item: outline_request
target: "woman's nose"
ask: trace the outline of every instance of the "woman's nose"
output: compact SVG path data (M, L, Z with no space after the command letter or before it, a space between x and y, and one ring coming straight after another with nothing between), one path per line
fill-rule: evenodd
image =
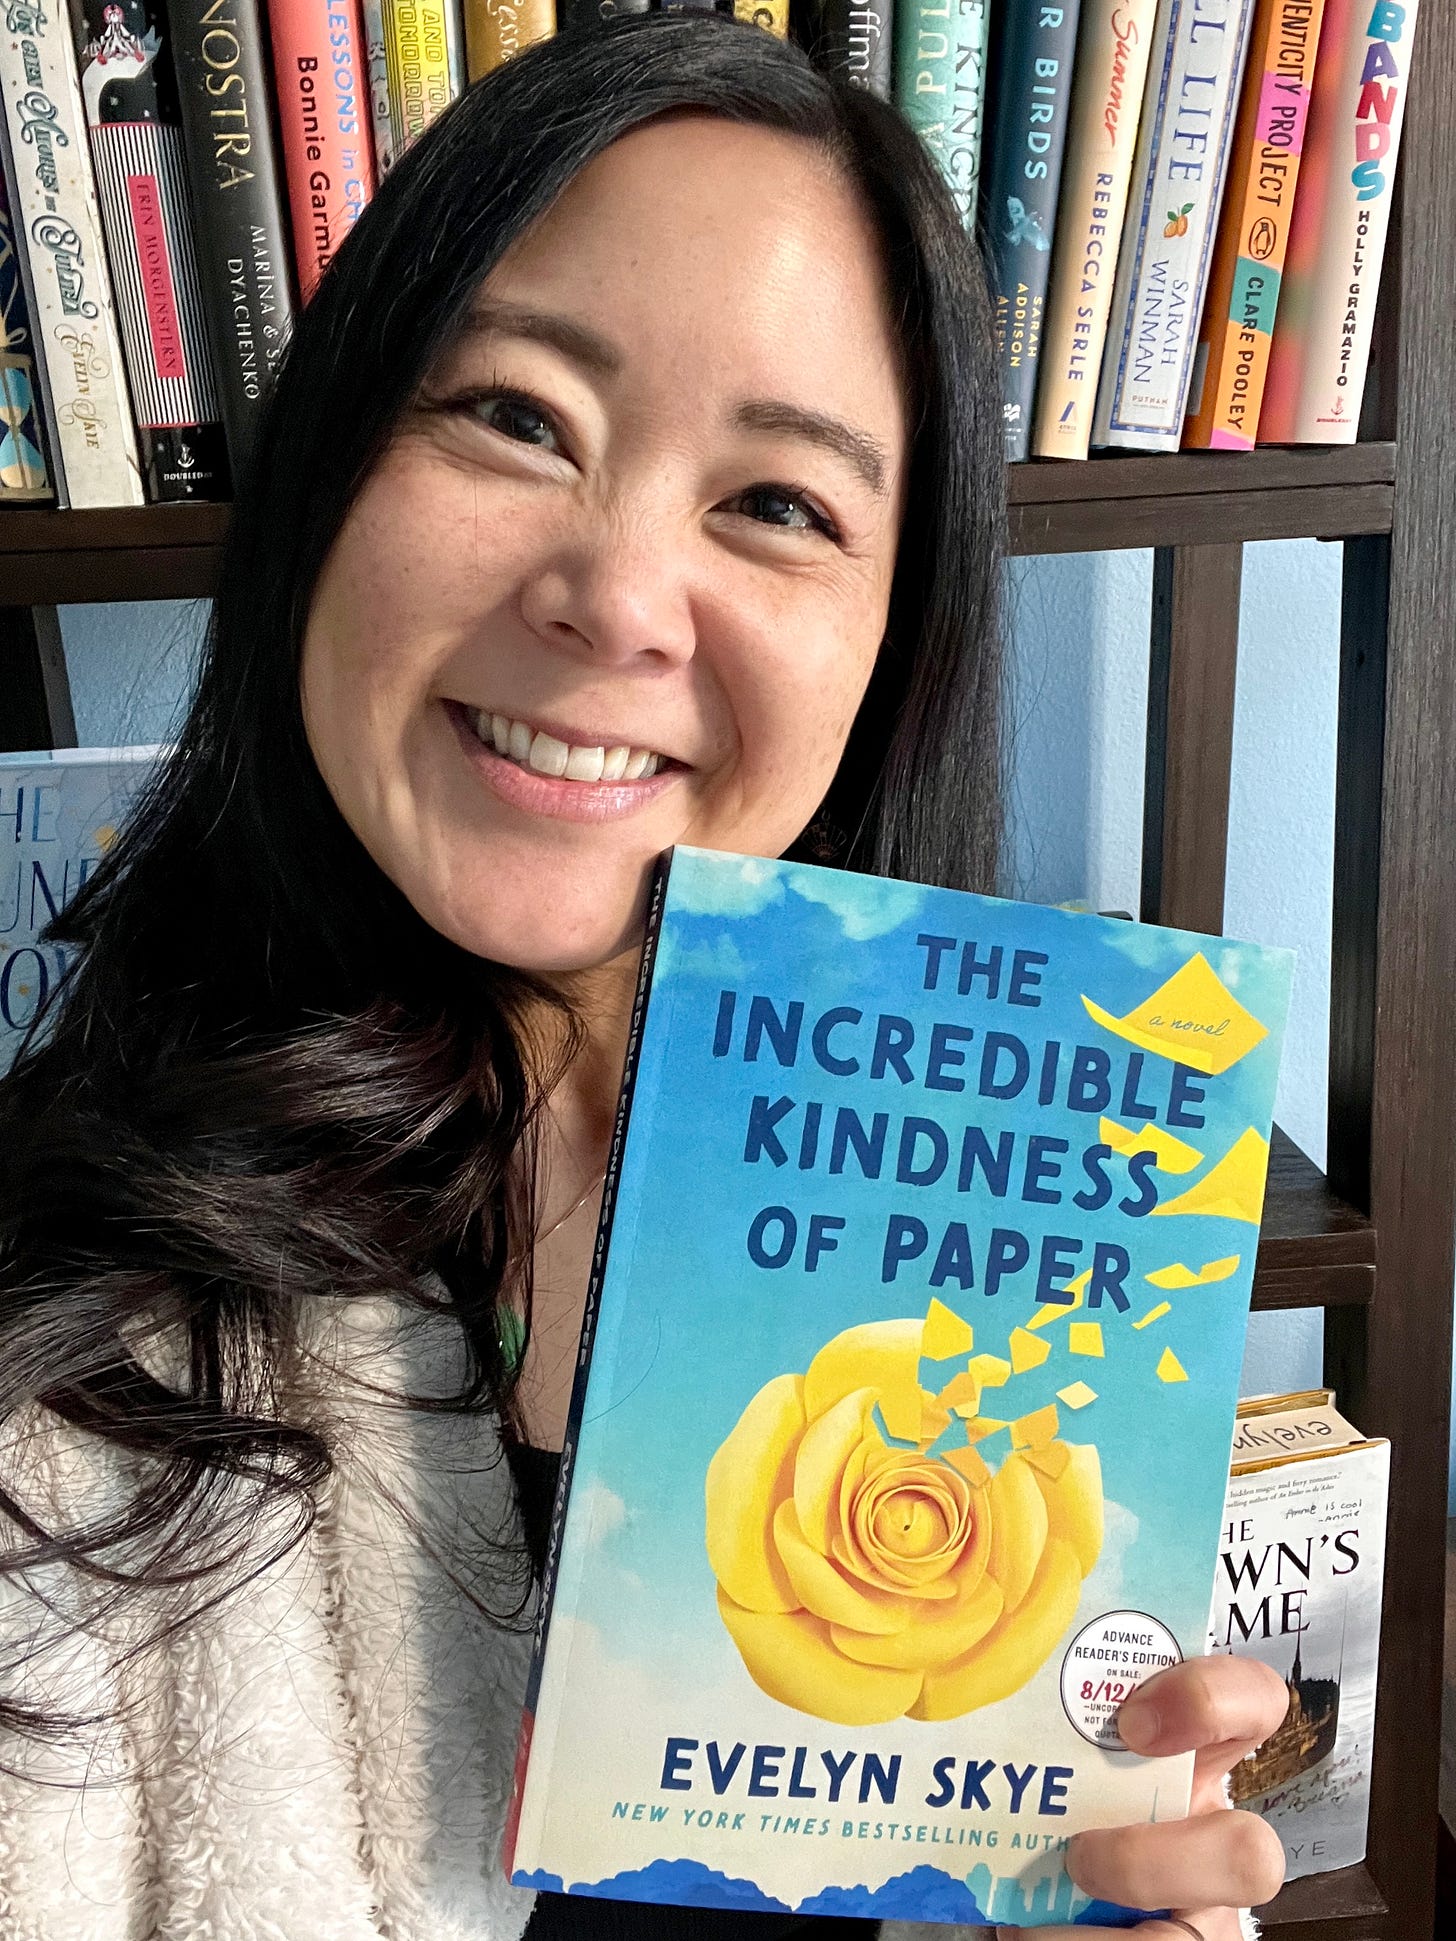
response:
M528 575L521 596L523 616L535 632L557 648L597 664L641 662L646 672L686 663L694 651L695 631L686 535L673 536L673 526L658 504L646 500L610 511L583 508L581 518L548 547Z

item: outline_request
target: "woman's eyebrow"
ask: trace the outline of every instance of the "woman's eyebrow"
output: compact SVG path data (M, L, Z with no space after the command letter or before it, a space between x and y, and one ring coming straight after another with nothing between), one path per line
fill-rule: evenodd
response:
M497 298L477 299L464 325L468 335L501 334L535 340L557 350L565 357L604 377L618 374L624 361L621 353L608 340L586 326L564 317Z
M859 474L874 496L885 497L886 456L881 445L867 434L834 417L776 399L753 399L741 401L734 410L734 421L745 428L794 435L814 443L846 460Z

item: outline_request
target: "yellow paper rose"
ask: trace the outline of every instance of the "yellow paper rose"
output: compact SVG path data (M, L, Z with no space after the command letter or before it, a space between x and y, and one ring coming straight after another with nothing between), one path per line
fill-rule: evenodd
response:
M929 1450L951 1417L919 1383L924 1322L892 1319L851 1328L824 1345L804 1375L782 1374L760 1388L709 1463L706 1479L706 1539L722 1617L754 1681L773 1698L804 1712L842 1724L949 1719L1007 1697L1041 1667L1068 1626L1102 1542L1102 1490L1097 1448L1051 1439L1036 1448L1012 1451L992 1473L970 1443L933 1456ZM876 1410L892 1437L912 1436L919 1447L897 1447L879 1432Z

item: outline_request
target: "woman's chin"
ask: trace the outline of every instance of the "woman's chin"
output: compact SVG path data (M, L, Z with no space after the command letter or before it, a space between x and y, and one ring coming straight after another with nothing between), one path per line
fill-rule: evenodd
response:
M624 898L619 908L609 907L604 900L578 900L544 887L525 907L512 908L497 897L488 902L483 898L470 908L420 912L432 926L469 953L502 966L551 979L595 970L641 948L644 928L645 893Z

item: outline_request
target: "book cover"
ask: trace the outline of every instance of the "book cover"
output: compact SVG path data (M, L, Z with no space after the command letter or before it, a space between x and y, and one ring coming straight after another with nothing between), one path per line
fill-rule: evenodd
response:
M344 238L373 194L375 179L368 95L368 73L358 0L268 0L269 30L284 170L290 200L293 255L302 299L306 303Z
M1250 450L1255 442L1293 208L1325 0L1261 0L1254 22L1226 189L1195 358L1183 445L1192 448Z
M1035 0L1007 0L993 61L985 184L984 239L1003 402L1004 456L1009 463L1028 458L1043 324L1067 131L1080 1L1052 7Z
M383 0L383 19L391 122L397 155L441 114L458 92L451 64L452 35L447 17L449 0Z
M1257 1658L1285 1676L1290 1704L1280 1728L1230 1774L1234 1803L1259 1813L1282 1836L1288 1879L1357 1864L1365 1857L1376 1693L1390 1450L1387 1441L1363 1438L1336 1410L1329 1390L1301 1396L1267 1397L1240 1405L1210 1632L1211 1649Z
M212 355L203 313L170 38L163 35L164 15L156 0L69 0L72 29L104 233L113 280L143 481L150 501L226 500L231 486Z
M35 345L25 287L25 276L10 213L3 146L0 142L0 503L45 503L54 497L45 452Z
M1144 450L1176 450L1180 442L1216 225L1226 175L1235 106L1246 57L1253 0L1160 0L1097 401L1092 444Z
M10 1068L28 1029L66 973L72 953L67 947L41 942L41 931L65 906L109 848L134 796L150 776L160 748L140 746L0 754L0 1075Z
M464 15L468 80L475 81L529 45L556 32L555 0L465 0Z
M513 1877L519 1884L636 1899L845 1915L1011 1923L1134 1918L1084 1901L1062 1869L1063 1843L1078 1827L1177 1817L1187 1809L1190 1760L1142 1761L1118 1749L1114 1710L1140 1677L1205 1647L1290 965L1289 953L900 882L679 848L657 882L587 1306L520 1761Z
M267 39L259 0L167 0L202 296L212 346L231 465L236 476L252 446L261 411L291 333L296 301L279 149L269 96Z
M1084 0L1079 28L1066 147L1037 386L1033 450L1037 457L1087 458L1130 183L1157 0Z
M31 322L40 355L49 450L61 502L75 508L120 507L145 503L130 402L127 398L119 335L70 29L64 10L49 12L41 0L8 0L0 36L0 89L15 233L27 255L30 274Z
M896 0L893 16L892 90L894 103L933 155L965 221L974 217L974 205L967 205L950 168L951 117L954 104L957 7L956 0Z
M1409 62L1418 13L1417 0L1327 0L1300 176L1266 381L1259 443L1354 443L1358 431L1404 114Z
M868 4L866 0L827 0L817 19L816 56L826 70L887 100L892 99L894 22L897 0L884 0L881 5ZM985 0L966 0L969 5L983 5Z

